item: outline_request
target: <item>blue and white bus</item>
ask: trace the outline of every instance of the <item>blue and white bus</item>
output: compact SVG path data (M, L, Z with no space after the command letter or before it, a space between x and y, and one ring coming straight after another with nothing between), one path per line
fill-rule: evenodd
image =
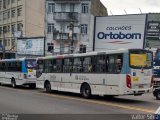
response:
M15 88L16 86L23 85L29 85L29 87L34 88L36 87L36 59L3 59L5 60L0 60L0 83L3 84L8 84L13 85L11 86Z
M151 51L140 49L122 49L120 50L111 50L100 52L94 52L78 54L62 55L46 57L39 57L37 60L37 79L36 84L37 88L41 88L46 89L46 92L51 92L51 90L55 90L62 91L78 93L82 94L82 96L88 98L92 95L109 95L113 96L122 95L141 95L148 92L152 92L151 91L153 87L152 84L152 80L153 54Z

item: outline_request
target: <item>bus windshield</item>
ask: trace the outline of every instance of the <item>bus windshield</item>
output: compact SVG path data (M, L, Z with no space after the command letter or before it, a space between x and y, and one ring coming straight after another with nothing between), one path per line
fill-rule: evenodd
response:
M27 68L31 69L35 69L36 67L36 60L33 60L29 59L31 60L26 60L26 64Z
M153 56L152 52L144 50L131 50L130 53L129 57L130 55L130 67L133 68L140 69L138 68L143 68L148 69L152 68L152 61L153 57L151 56Z

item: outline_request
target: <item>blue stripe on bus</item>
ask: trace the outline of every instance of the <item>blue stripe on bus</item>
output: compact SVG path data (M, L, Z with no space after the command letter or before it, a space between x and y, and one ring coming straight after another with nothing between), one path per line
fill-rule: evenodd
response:
M123 56L123 64L121 72L121 74L129 74L130 73L129 60L129 54L128 53L124 53Z
M28 71L26 67L26 61L24 59L22 62L22 73L28 73Z

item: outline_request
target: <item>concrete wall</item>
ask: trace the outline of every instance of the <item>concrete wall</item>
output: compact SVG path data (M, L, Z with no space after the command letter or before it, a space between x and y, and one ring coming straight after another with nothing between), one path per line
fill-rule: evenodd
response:
M45 0L26 0L25 9L25 29L24 34L25 32L25 37L29 37L44 36L44 24L45 26L44 22L45 8Z

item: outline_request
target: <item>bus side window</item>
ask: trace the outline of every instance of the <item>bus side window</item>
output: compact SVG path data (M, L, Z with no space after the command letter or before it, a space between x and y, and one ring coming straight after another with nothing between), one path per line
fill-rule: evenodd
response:
M106 72L109 72L108 68L109 64L109 58L110 57L106 56Z
M108 64L108 72L111 73L120 73L121 72L122 64L122 55L119 55L115 54L113 55L109 55Z
M102 56L97 56L95 64L96 68L95 66L96 69L95 72L102 73L106 72L106 64L105 55L100 55Z
M44 72L47 73L51 73L52 69L52 65L51 60L45 60L44 63L45 61L44 66Z
M68 59L64 59L63 70L63 72L68 73L72 72L72 61L74 61L70 58L66 58Z
M57 69L56 64L56 60L54 58L52 61L52 65L53 69L52 67L52 73L55 73Z
M114 73L115 68L113 67L115 66L114 63L114 56L112 55L109 56L108 65L108 72L110 73Z
M56 68L57 68L56 72L62 72L62 67L63 63L62 59L57 59L56 62Z
M118 55L116 61L117 66L116 64L117 67L118 68L116 68L118 73L122 72L121 71L123 62L122 55Z
M21 66L22 66L22 62L16 62L16 66L14 67L16 67L16 71L22 71Z
M91 57L85 57L83 63L84 72L93 72L93 68L91 60Z
M1 71L5 71L5 62L2 62L1 65Z
M43 68L44 64L43 66L43 61L41 60L38 61L37 71L42 73L43 72Z

